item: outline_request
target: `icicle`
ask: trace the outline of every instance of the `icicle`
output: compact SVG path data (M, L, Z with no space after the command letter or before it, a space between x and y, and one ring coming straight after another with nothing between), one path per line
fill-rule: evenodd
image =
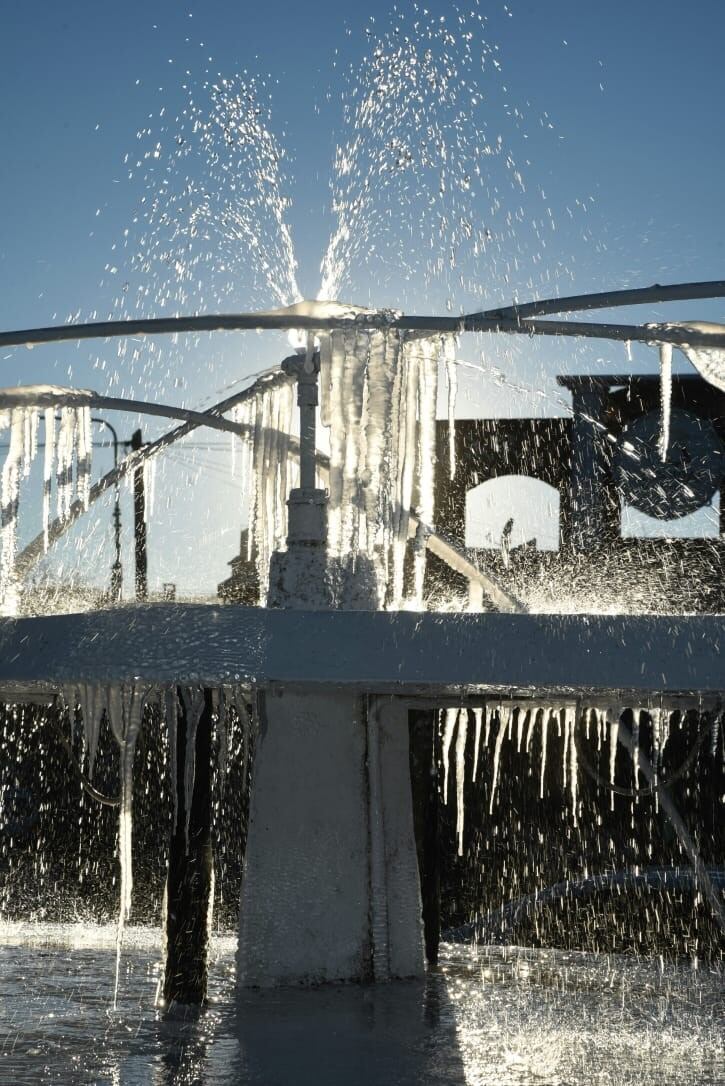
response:
M329 409L332 422L330 437L330 456L328 518L328 545L331 556L339 556L341 552L342 532L342 513L341 506L343 490L343 480L346 432L344 427L345 413L343 394L343 386L346 360L344 332L335 331L330 334L331 345L330 394Z
M103 713L105 709L105 693L103 687L97 683L85 683L78 686L78 698L81 708L83 720L84 736L89 779L92 779L98 744Z
M246 782L251 738L254 721L250 716L246 705L243 691L238 687L233 687L233 704L236 711L242 735L242 754L240 770L242 782Z
M76 408L76 422L75 426L76 444L77 478L77 493L85 511L88 507L89 502L92 456L91 421L90 408L86 406Z
M61 408L61 418L58 436L57 447L57 511L60 518L65 520L69 514L72 498L73 470L73 456L75 448L76 422L76 408L66 406Z
M721 347L698 346L694 347L686 343L678 344L678 347L706 381L725 392L725 348ZM695 322L671 322L660 326L667 330L680 329L707 336L725 334L725 325L717 323L693 321ZM650 327L659 327L655 325Z
M277 516L275 524L275 549L279 549L285 545L287 533L287 502L290 488L289 457L289 449L295 403L295 389L291 383L279 389L279 437L277 449L277 460L276 471L278 483L277 508Z
M234 689L222 686L212 692L213 709L216 715L217 741L217 767L219 775L221 789L223 793L228 768L229 746L229 707L235 703Z
M179 707L177 689L176 684L165 688L164 694L165 716L168 740L170 776L173 799L173 816L172 835L176 833L178 818L178 789L177 778L178 768L177 763L178 741L178 717Z
M652 726L653 755L652 760L653 770L656 776L657 776L661 761L661 719L662 713L659 707L654 707L649 710Z
M417 511L419 522L416 536L414 558L414 597L418 606L422 608L424 580L426 564L426 541L429 531L433 528L436 451L436 414L438 379L438 355L433 341L424 340L419 343L420 348L418 378L419 382L418 396L419 441L418 500Z
M247 558L250 562L254 556L256 560L255 546L258 535L258 524L257 524L261 470L262 447L261 443L262 433L262 414L261 407L263 399L262 393L257 393L250 407L252 426L252 431L249 448L250 466L249 477L250 481L248 527L248 541Z
M392 499L392 465L388 454L392 431L393 390L398 339L380 331L371 336L369 352L365 427L366 463L363 475L367 546L369 555L375 548L385 549L389 543L388 512Z
M640 748L639 744L640 728L640 718L641 710L632 709L633 724L632 728L633 750L633 755L632 755L634 775L634 782L635 790L639 790L639 777L640 769L639 758Z
M144 460L143 467L144 497L144 505L143 514L145 523L149 522L154 512L155 498L157 461L155 457L148 457Z
M140 684L115 684L107 688L106 699L109 723L120 750L120 765L121 799L119 813L119 860L121 872L120 903L117 933L116 978L114 992L114 1009L117 1001L121 949L124 929L131 910L133 880L132 861L132 811L133 789L133 764L136 742L141 725L144 705L151 688Z
M2 473L1 497L2 505L2 545L0 557L0 600L3 614L15 614L17 609L17 589L15 573L15 561L17 545L17 520L19 504L19 489L25 437L25 412L23 408L16 408L10 412L10 442Z
M525 718L528 711L521 706L517 706L517 752L521 753L523 738Z
M458 845L458 855L463 856L463 840L465 805L464 795L465 771L465 751L467 738L468 720L468 714L466 710L461 710L458 722L458 730L456 740L456 781L457 803L457 823L456 830Z
M607 715L610 729L609 748L609 778L610 784L613 788L615 784L616 760L620 715L611 705L607 710ZM614 811L614 791L610 789L610 809Z
M443 716L444 726L442 740L442 749L441 753L444 775L444 783L443 796L444 804L448 803L448 784L449 772L450 750L454 732L459 713L459 709L446 709Z
M577 724L577 711L576 706L567 706L565 710L567 732L569 736L570 765L569 769L570 789L573 823L577 825L578 779L578 763L575 731Z
M39 415L38 410L33 407L26 407L22 409L24 413L23 452L22 474L24 478L28 478L33 460L37 451L37 434Z
M409 517L411 508L419 454L418 446L417 399L419 361L417 356L411 352L405 352L403 362L404 417L401 421L400 435L402 443L399 458L399 489L395 522L394 547L393 591L394 603L398 604L403 599L403 568L408 536Z
M568 778L569 750L571 740L570 729L570 719L566 708L562 707L559 711L559 718L560 730L563 723L564 735L564 741L562 762L563 782L562 787L566 791Z
M320 367L319 383L320 391L320 421L322 426L329 427L331 423L331 411L330 407L332 358L331 349L331 335L322 333L319 337Z
M443 348L448 390L447 404L448 408L449 444L449 465L450 479L454 477L456 470L455 430L455 413L457 394L457 374L455 356L455 339L449 336L443 338Z
M204 707L204 690L200 687L191 687L181 686L180 690L186 718L184 780L185 833L186 850L188 854L189 840L189 828L195 776L196 762L195 754L197 729Z
M531 743L534 731L535 723L537 719L539 711L538 707L532 707L528 713L528 725L525 742L525 752L527 755L530 753Z
M487 749L489 743L491 723L494 710L487 705L485 708L485 722L484 745Z
M475 783L477 774L482 724L483 712L482 708L474 708L475 733L474 742L474 750L472 774L472 779Z
M489 814L493 813L494 804L499 772L500 756L503 740L511 718L511 710L509 706L499 706L499 727L494 750L493 759L493 773L490 802L489 807Z
M55 408L46 408L44 412L45 428L44 470L43 483L43 523L44 551L48 551L49 541L49 529L51 494L52 479L55 455Z
M549 720L551 712L544 708L542 712L542 752L540 774L540 798L544 799L544 787L546 763L547 751L547 741Z
M75 712L78 701L78 691L76 685L64 684L61 689L62 697L63 702L68 711L70 730L70 739L71 747L73 747L75 742L75 733L76 717Z
M671 401L672 393L672 345L668 343L661 343L659 347L660 361L661 407L661 424L659 448L661 461L666 461L669 446L670 434Z

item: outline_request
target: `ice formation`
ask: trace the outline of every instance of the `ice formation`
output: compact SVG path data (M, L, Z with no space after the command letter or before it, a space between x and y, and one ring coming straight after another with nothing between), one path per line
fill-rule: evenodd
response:
M63 519L68 516L74 497L74 465L75 469L75 496L87 508L89 499L92 453L90 408L76 401L87 394L81 390L75 392L53 386L38 385L8 391L14 405L0 417L0 427L10 427L10 441L2 472L1 490L2 518L0 554L0 607L4 613L15 613L17 606L17 589L15 575L15 561L17 549L17 530L22 480L27 478L38 448L38 425L40 418L40 405L44 405L45 443L43 474L43 531L47 546L51 499L52 479L55 466L58 512ZM56 441L55 406L47 406L49 399L58 400L60 407L60 424Z
M12 409L9 416L10 438L8 451L3 468L1 489L2 515L2 552L0 556L0 595L4 611L12 610L16 589L14 571L14 562L17 544L17 521L19 502L20 482L25 454L26 429L24 408Z
M92 778L98 745L101 723L106 706L106 693L100 683L85 683L78 686L78 700L81 707L84 731L85 747L89 778Z
M141 726L144 706L152 688L145 684L127 683L108 686L106 693L106 706L110 728L119 747L120 761L121 800L119 814L119 861L121 878L117 941L116 982L114 992L114 1007L117 997L121 949L124 929L131 910L133 880L132 863L132 837L133 765L136 743Z
M427 538L433 526L436 443L436 415L439 361L445 360L450 371L454 369L454 336L404 336L388 326L391 314L366 311L337 303L302 303L289 308L305 316L334 317L344 321L343 328L318 333L320 360L320 421L329 431L328 555L344 582L361 556L369 562L374 572L380 606L398 607L409 590L416 603L422 600ZM296 483L297 463L290 455L295 401L294 383L271 381L233 410L233 419L248 428L248 436L242 439L240 474L248 489L249 525L248 557L255 560L259 578L261 602L265 603L270 555L285 546L287 527L287 496ZM404 585L404 563L411 529L411 512L417 514L411 587ZM361 327L357 317L377 319L382 327Z
M721 390L725 391L725 347L692 346L686 343L678 344L678 349L682 351L704 379ZM702 322L671 322L657 326L665 330L679 330L695 333L699 335L725 335L725 325L720 323Z
M404 564L412 511L416 510L419 520L414 551L413 593L417 603L421 600L425 563L425 537L432 527L435 448L435 426L439 360L450 337L404 337L391 328L353 328L336 330L320 337L321 376L321 420L330 430L330 458L328 528L329 553L333 560L365 555L372 563L377 579L380 604L390 607L399 606L405 595Z
M212 691L213 705L216 718L218 741L218 767L222 789L228 768L229 750L228 727L230 709L234 710L241 725L242 735L242 760L241 773L244 778L248 762L252 722L247 705L248 693L238 686L223 686Z
M443 791L443 801L447 804L448 794L449 764L450 760L449 756L456 724L460 711L457 709L447 709L444 714L443 721L442 744L442 760L444 776Z
M483 710L479 706L473 709L474 714L475 728L474 751L474 755L472 777L474 783L476 780L477 771L479 756L482 724Z
M234 420L248 427L248 436L243 438L240 473L244 486L248 486L248 558L255 561L259 578L261 602L265 603L270 557L273 552L284 547L287 530L287 499L289 490L296 482L296 466L289 456L295 399L293 382L270 382L266 385L261 383L253 396L234 408L232 415Z
M457 816L456 834L458 845L458 855L463 856L463 839L465 806L464 799L465 769L465 754L468 725L468 712L464 710L459 714L458 730L456 740L456 782Z
M166 722L170 772L174 802L172 832L176 832L178 815L177 761L180 697L184 707L186 755L183 774L184 798L186 815L185 834L188 848L189 817L196 770L195 750L197 729L205 701L204 687L195 685L158 687L148 683L81 683L63 688L64 700L70 711L71 732L74 726L76 705L80 705L83 724L85 753L89 776L92 775L104 712L119 750L120 803L119 808L118 851L120 874L120 897L116 943L116 995L118 990L120 960L124 931L131 910L133 883L133 767L136 745L146 705L156 701L162 706ZM212 690L212 702L217 724L220 776L223 782L227 760L227 727L229 711L234 709L241 725L243 774L248 764L252 724L247 708L248 692L237 686L228 685Z
M677 345L691 363L705 380L725 392L725 347L692 346L686 342ZM661 424L659 448L662 461L666 460L669 440L672 386L672 344L662 342L658 343L660 358L661 402ZM664 324L648 324L647 328L653 330L670 331L674 330L694 333L698 335L725 335L725 325L707 322L669 322Z
M489 807L489 814L493 814L499 772L500 760L500 756L504 738L511 718L511 709L509 705L503 706L499 706L498 715L499 725L494 748L493 761L492 780Z
M534 734L538 731L541 737L539 760L540 798L544 799L548 736L553 722L562 741L561 779L563 791L568 792L572 823L577 826L579 815L579 745L582 739L596 742L598 752L602 752L607 744L608 779L611 806L614 810L617 747L624 746L629 752L634 780L635 802L638 789L640 772L644 772L653 791L656 805L660 803L659 772L670 733L671 719L678 709L674 704L616 706L603 702L585 705L576 702L548 703L506 701L473 708L474 728L472 761L466 761L466 744L468 740L468 709L448 708L441 713L440 722L442 783L442 801L447 804L449 796L448 784L454 758L456 779L456 835L459 854L463 854L463 833L465 821L464 783L467 771L473 783L483 776L479 763L482 725L485 720L486 730L483 746L488 750L489 728L495 716L497 724L496 737L490 761L489 813L493 814L499 781L502 750L507 737L515 743L517 751L532 755ZM651 765L640 747L641 719L649 715L653 751ZM712 745L716 746L721 725L721 712L717 704L712 714ZM626 709L631 709L633 722L631 730L620 721ZM516 721L515 741L512 736L514 717ZM592 724L597 728L593 737L591 731ZM701 715L705 710L701 704L698 709Z
M666 462L670 438L671 401L672 397L672 345L668 343L662 343L659 348L660 354L661 407L662 417L661 421L659 449L661 460Z

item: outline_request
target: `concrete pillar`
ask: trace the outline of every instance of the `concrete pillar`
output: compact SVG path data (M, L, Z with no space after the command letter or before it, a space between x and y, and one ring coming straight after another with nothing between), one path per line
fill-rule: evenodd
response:
M390 699L381 701L342 691L284 691L266 692L263 699L252 786L247 847L241 899L237 982L242 986L372 980L423 973L420 899L411 806L406 711Z

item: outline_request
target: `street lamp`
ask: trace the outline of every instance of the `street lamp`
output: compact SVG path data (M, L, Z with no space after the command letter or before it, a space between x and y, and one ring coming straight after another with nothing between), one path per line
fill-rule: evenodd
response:
M120 493L119 481L117 480L114 487L114 503L113 516L114 538L114 560L111 567L110 596L112 602L117 603L121 600L123 579L121 557L121 526ZM117 432L114 426L105 419L98 417L92 417L91 421L105 426L110 432L112 436L114 460L114 471L118 466L118 457L119 441Z

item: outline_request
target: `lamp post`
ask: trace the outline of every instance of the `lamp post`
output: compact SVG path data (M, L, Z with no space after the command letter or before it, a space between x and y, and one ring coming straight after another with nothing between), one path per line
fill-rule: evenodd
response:
M120 602L123 582L121 555L121 527L120 490L118 480L114 487L114 502L113 517L114 539L114 560L111 567L110 594L111 600L115 603ZM105 426L110 432L112 436L114 460L114 471L118 466L118 457L119 441L117 432L114 426L104 419L99 417L92 417L91 421Z

